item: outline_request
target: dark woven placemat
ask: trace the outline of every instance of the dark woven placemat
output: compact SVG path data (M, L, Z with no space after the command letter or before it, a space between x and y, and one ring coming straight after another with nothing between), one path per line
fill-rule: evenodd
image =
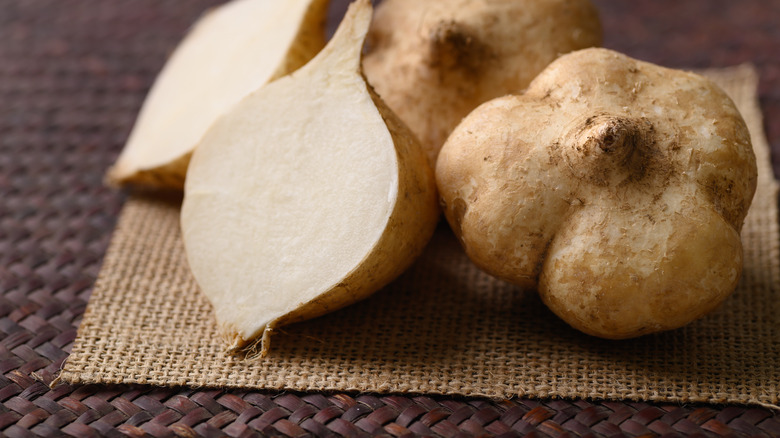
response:
M391 436L432 433L447 436L534 434L538 436L615 436L624 435L780 436L780 417L770 410L735 406L695 406L518 399L501 402L439 398L332 394L312 395L136 386L47 386L68 354L124 196L102 187L102 175L122 146L145 92L169 51L196 16L213 1L136 0L131 2L96 0L0 0L0 432L6 436L61 436L63 432L76 436L255 436L274 434L357 435L381 432ZM640 57L670 65L704 67L754 61L762 76L761 98L776 167L780 143L780 36L776 21L779 2L762 1L731 2L722 0L706 2L597 0L603 11L608 45Z

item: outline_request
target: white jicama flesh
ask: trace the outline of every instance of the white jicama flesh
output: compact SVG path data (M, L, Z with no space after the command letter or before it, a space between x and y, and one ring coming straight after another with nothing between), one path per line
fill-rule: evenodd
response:
M271 333L276 327L322 315L367 297L401 274L421 252L434 231L439 214L433 173L417 140L369 88L362 75L360 65L361 51L372 13L370 1L359 0L352 4L334 37L317 57L292 75L268 84L242 101L214 124L197 148L188 171L181 220L186 255L197 283L213 305L217 321L231 351L260 341L261 355L268 350Z
M215 120L244 97L272 80L290 73L312 59L325 44L324 29L328 0L235 0L212 10L201 18L176 49L156 80L143 106L125 147L107 176L108 182L118 185L129 184L182 189L191 152Z

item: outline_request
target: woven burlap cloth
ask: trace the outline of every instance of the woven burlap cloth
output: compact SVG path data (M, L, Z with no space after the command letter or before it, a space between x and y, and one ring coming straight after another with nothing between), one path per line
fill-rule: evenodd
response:
M780 267L777 204L778 186L773 177L756 94L758 77L751 66L740 67L706 72L733 97L750 127L759 165L758 189L743 231L745 269L738 289L719 310L682 329L626 341L608 341L589 337L569 328L544 307L537 296L486 275L469 262L446 225L441 225L423 256L405 274L370 299L324 317L288 327L274 337L270 354L263 359L225 354L208 301L199 292L187 266L178 227L178 202L134 195L125 205L70 355L59 378L69 383L130 383L318 391L322 390L440 394L497 397L553 397L777 405L780 392Z

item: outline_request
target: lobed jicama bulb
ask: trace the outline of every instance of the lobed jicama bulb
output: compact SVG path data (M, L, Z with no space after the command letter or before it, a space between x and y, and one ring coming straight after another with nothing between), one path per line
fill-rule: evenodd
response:
M626 338L680 327L715 309L737 286L742 267L740 232L756 187L756 164L748 130L733 102L712 82L695 74L660 67L604 49L587 49L563 56L546 68L522 95L502 97L483 104L464 119L445 144L438 159L436 174L445 214L472 260L487 272L527 288L537 288L544 302L567 323L586 333L607 338Z

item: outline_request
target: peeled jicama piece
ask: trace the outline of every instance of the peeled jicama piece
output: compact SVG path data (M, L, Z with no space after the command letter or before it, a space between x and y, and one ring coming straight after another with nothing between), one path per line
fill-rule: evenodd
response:
M210 129L194 153L186 183L181 223L188 261L197 283L213 305L217 321L232 350L261 338L261 352L267 352L270 334L276 327L322 315L369 296L400 274L421 252L433 232L439 215L433 174L415 137L367 86L360 69L361 50L373 10L368 0L354 2L333 38L318 56L292 75L273 82L244 99Z
M325 44L324 30L328 0L235 0L210 11L200 19L174 52L155 82L143 106L125 147L106 179L116 185L131 184L182 189L187 167L193 149L216 119L245 96L272 80L290 73L309 61Z

